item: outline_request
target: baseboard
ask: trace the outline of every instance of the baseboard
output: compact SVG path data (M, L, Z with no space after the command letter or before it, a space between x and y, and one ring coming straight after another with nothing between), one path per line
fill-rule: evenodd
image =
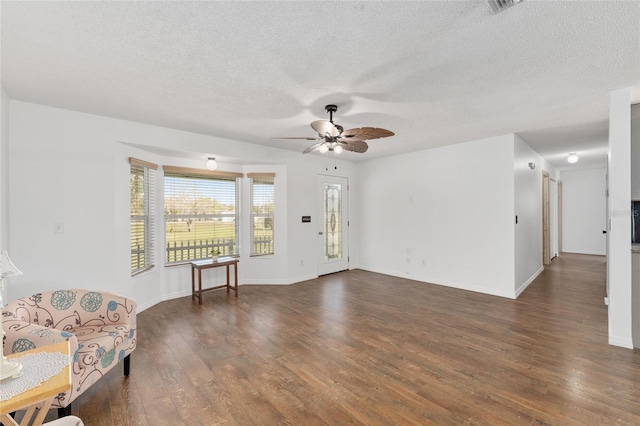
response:
M183 297L190 296L192 291L189 288L188 290L184 290L177 292L172 293L159 296L143 304L137 306L137 312L139 313L145 310L150 308L155 305L164 301L171 300Z
M244 279L240 281L240 285L289 285L308 280L314 279L318 277L318 275L310 274L297 277L285 279Z
M499 291L495 289L459 283L452 281L410 274L399 273L396 271L387 270L375 267L361 265L359 269L391 276L408 279L416 281L464 290L512 299L516 298L515 293Z
M282 280L278 280L272 279L268 280L262 279L245 279L241 280L240 285L289 285L290 283Z
M542 266L524 283L515 291L515 298L518 298L521 294L544 270L544 266Z
M591 255L602 256L606 256L606 252L595 252L579 250L569 250L563 249L561 253L576 254Z
M622 347L630 349L634 349L633 344L632 338L613 336L609 335L609 343L610 345Z
M162 299L164 298L159 296L145 303L137 305L137 313L141 313L143 311L150 308L163 301L167 299Z
M317 278L317 275L311 274L282 280L283 279L252 279L240 280L239 285L289 285ZM191 289L187 289L156 297L148 302L137 305L137 313L143 312L143 311L152 307L161 302L175 299L192 295L191 294Z

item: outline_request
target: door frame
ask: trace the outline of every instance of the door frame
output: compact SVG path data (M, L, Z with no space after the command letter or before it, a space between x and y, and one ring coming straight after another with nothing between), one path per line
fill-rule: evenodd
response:
M557 222L557 233L558 243L557 241L558 252L559 256L562 252L562 196L563 198L562 189L562 181L558 179L557 184L557 194L558 198L557 203L557 209L558 213Z
M543 265L550 265L551 261L550 252L550 247L549 210L549 195L550 177L549 173L543 170L542 173L542 236L543 242L542 246L543 250L542 254Z
M559 254L558 243L558 182L556 179L550 178L549 205L549 219L550 241L550 257L552 262Z

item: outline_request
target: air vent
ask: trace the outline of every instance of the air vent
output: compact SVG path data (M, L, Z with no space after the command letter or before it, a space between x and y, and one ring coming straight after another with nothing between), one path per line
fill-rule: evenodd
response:
M517 4L523 1L524 0L488 0L488 1L495 15L496 14Z

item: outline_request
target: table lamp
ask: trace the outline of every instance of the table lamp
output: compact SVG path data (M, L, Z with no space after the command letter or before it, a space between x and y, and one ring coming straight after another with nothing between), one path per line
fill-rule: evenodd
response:
M4 280L9 277L21 275L23 274L13 263L9 257L7 251L2 251L0 254L0 326L2 341L4 341L4 335L5 333L2 324L2 310L3 306L2 299L4 288ZM11 377L19 377L22 373L22 365L17 362L11 362L7 361L2 351L0 353L0 380L1 380Z

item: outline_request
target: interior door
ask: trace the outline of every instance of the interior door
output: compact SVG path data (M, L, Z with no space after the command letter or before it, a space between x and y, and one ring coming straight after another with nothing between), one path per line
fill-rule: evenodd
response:
M318 275L323 275L349 269L348 230L348 179L344 177L318 175L317 182L317 198L319 202L318 214L320 224L318 232L319 248Z

